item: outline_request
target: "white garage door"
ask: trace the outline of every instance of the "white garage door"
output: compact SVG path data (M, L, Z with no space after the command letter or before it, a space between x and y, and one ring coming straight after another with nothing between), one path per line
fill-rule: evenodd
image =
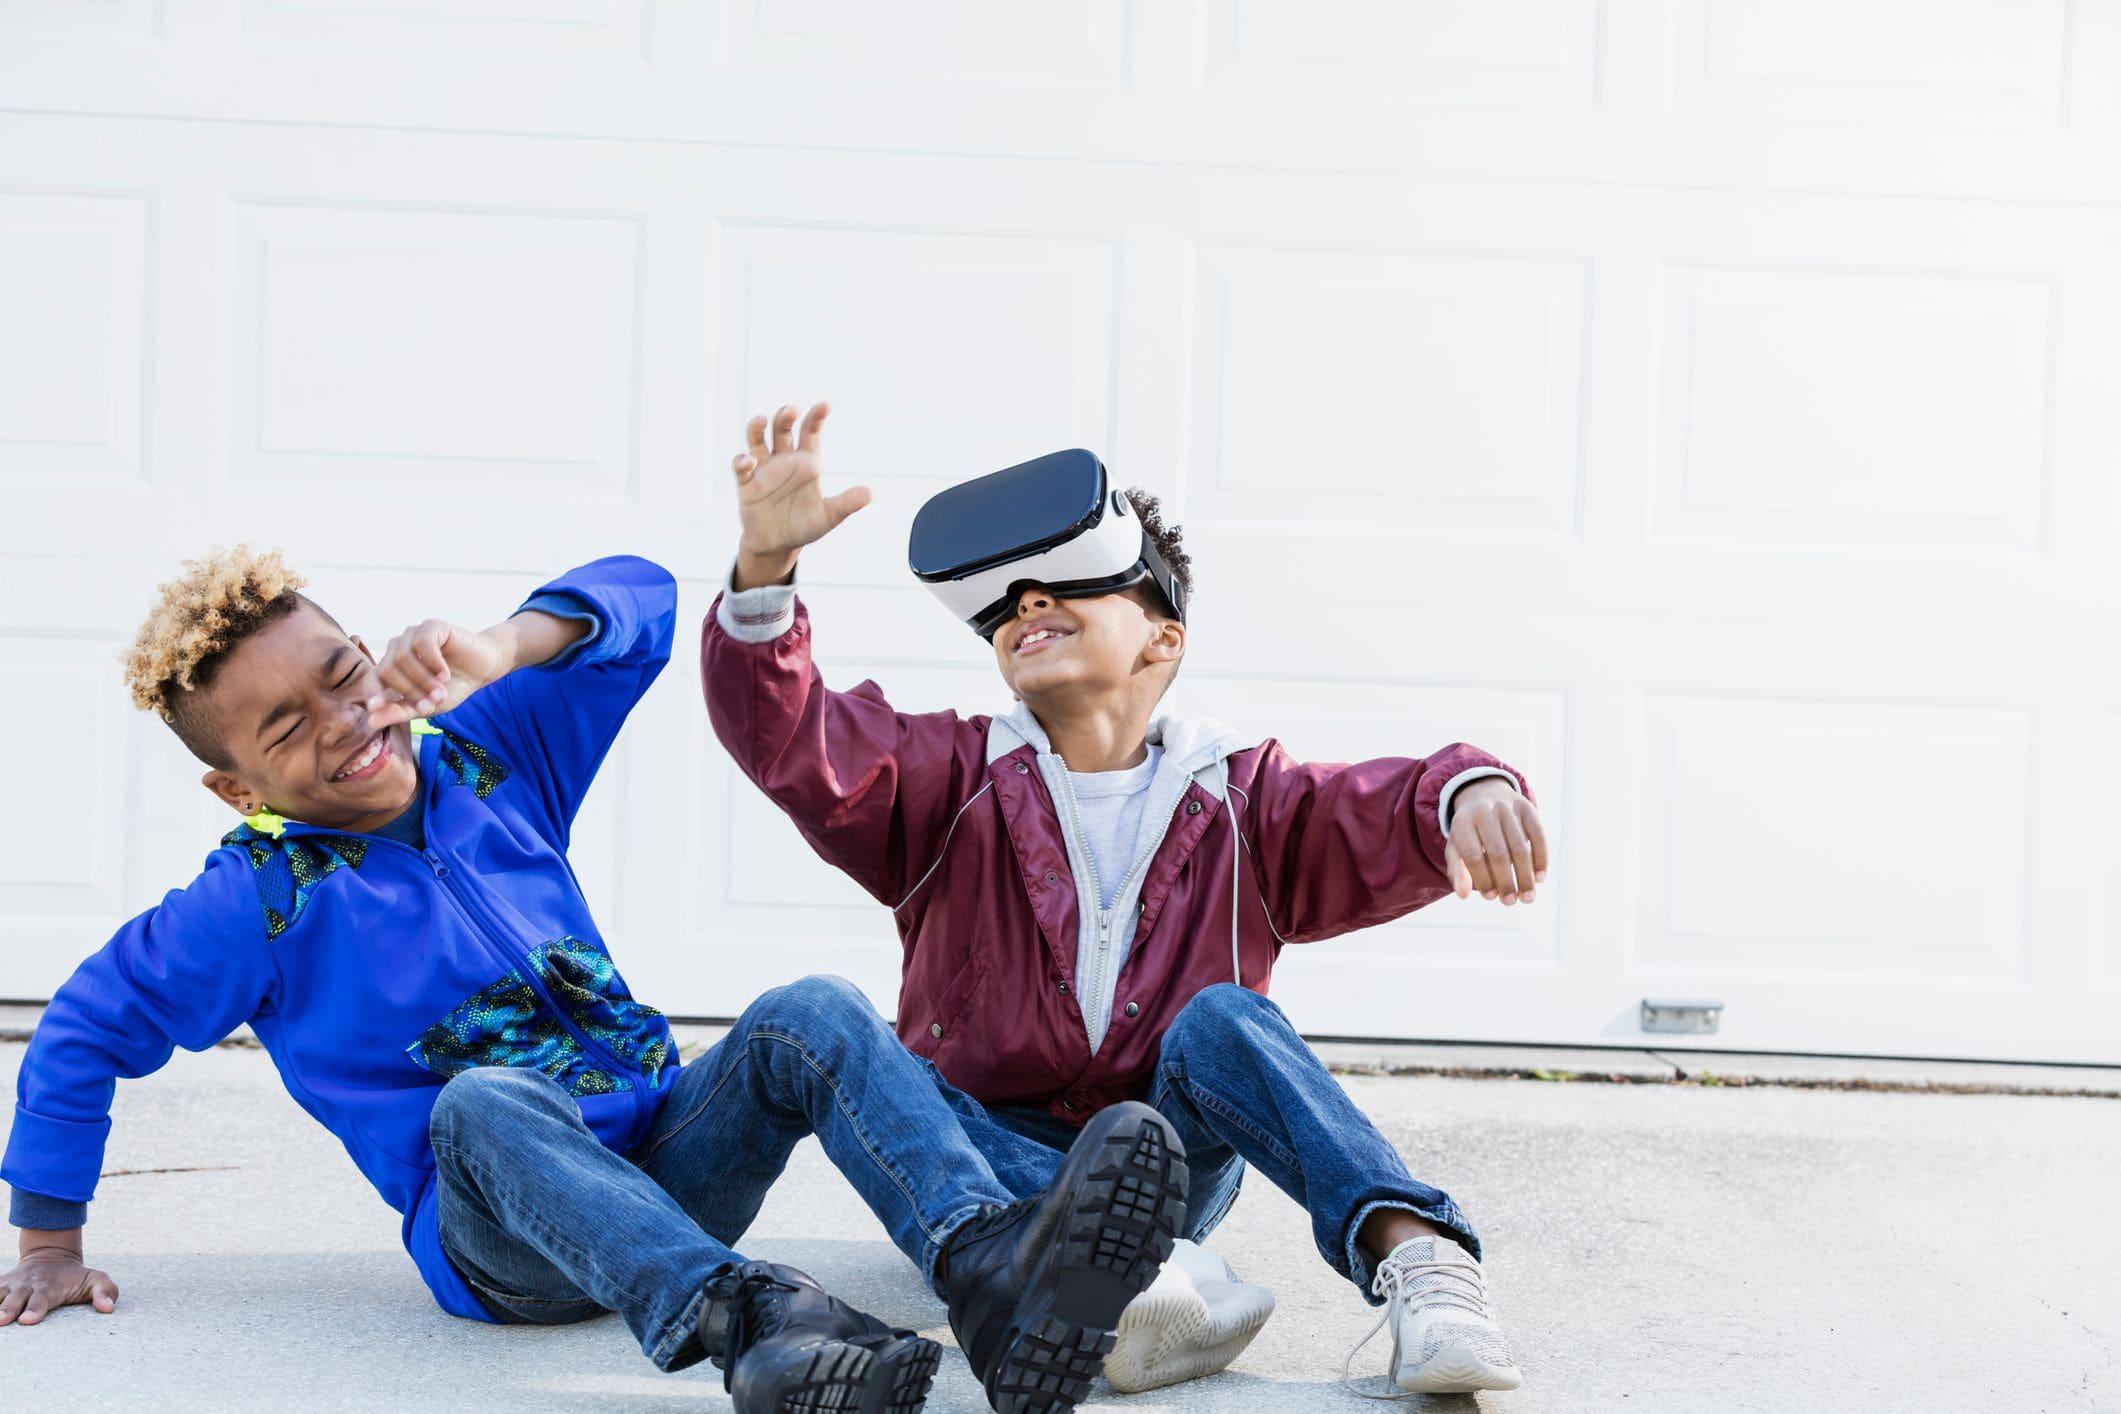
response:
M0 711L11 789L0 836L0 995L44 995L114 924L190 874L223 820L168 734L126 706L113 658L177 557L239 538L286 546L344 618L380 639L419 615L498 616L543 572L625 549L669 563L696 624L735 538L725 468L747 411L823 393L837 401L836 469L874 481L880 503L805 563L826 669L843 685L874 674L906 708L990 708L1000 694L978 644L907 583L902 538L912 509L940 484L1064 445L1086 444L1175 503L1201 568L1195 649L1177 699L1320 759L1482 742L1538 782L1564 861L1533 909L1458 906L1285 959L1276 991L1315 1033L1634 1043L1645 996L1721 999L1719 1045L2121 1062L2115 811L2121 803L2121 515L2121 5L2111 0L1435 0L1095 0L1073 5L851 0L5 0L0 13ZM638 989L674 1012L727 1015L769 983L820 968L853 975L890 1007L897 961L886 923L739 782L707 730L688 650L643 707L591 805L579 862Z

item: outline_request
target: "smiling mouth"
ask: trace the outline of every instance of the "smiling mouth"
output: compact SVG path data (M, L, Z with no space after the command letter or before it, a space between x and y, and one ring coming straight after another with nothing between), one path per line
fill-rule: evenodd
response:
M388 731L378 731L362 750L330 777L333 783L347 783L372 777L386 764L391 754Z
M1041 628L1026 635L1018 642L1014 652L1019 655L1032 651L1045 644L1071 635L1066 631Z

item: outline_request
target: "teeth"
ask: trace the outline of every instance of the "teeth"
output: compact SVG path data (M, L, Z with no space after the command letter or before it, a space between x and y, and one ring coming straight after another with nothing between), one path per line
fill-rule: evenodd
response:
M336 779L343 779L367 767L376 759L384 743L384 738L379 734L371 743L368 749L338 773Z
M1020 644L1020 648L1027 647L1039 642L1064 636L1057 630L1040 629L1025 637Z

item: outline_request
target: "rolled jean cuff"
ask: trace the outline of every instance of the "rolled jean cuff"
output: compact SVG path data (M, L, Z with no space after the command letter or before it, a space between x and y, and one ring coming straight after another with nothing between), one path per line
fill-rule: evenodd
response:
M709 1353L698 1338L703 1305L711 1299L704 1288L693 1296L655 1345L649 1356L653 1363L664 1372L676 1372L690 1367L707 1358Z
M1345 1239L1346 1272L1370 1305L1377 1306L1385 1303L1371 1289L1373 1270L1357 1239L1369 1216L1381 1210L1396 1210L1410 1213L1443 1229L1456 1240L1478 1261L1481 1257L1481 1244L1477 1234L1463 1213L1446 1197L1441 1204L1425 1204L1393 1199L1372 1200L1360 1208L1348 1226Z
M942 1255L950 1239L961 1226L977 1217L994 1204L970 1204L951 1215L934 1230L936 1235L924 1241L921 1262L922 1271L932 1289L940 1297L946 1297L937 1276L942 1263Z

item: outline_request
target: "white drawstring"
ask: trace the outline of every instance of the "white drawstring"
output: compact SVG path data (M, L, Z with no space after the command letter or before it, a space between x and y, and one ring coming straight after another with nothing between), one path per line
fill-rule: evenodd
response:
M1289 940L1279 933L1278 927L1273 920L1271 911L1262 891L1259 895L1262 905L1262 909L1270 930L1278 943L1287 946ZM1249 795L1243 788L1228 783L1228 790L1245 800L1246 808L1250 806ZM1246 854L1252 854L1249 844L1243 840L1240 832L1236 837L1237 844L1241 846Z
M1232 909L1231 937L1233 969L1233 982L1242 988L1242 980L1238 917L1239 903L1239 871L1241 862L1237 837L1237 822L1233 807L1230 823L1233 837L1232 856L1232 887L1231 891Z
M895 914L903 909L921 889L943 861L958 821L966 810L992 787L993 782L989 780L970 798L959 809L953 817L934 862L902 899L892 910Z

